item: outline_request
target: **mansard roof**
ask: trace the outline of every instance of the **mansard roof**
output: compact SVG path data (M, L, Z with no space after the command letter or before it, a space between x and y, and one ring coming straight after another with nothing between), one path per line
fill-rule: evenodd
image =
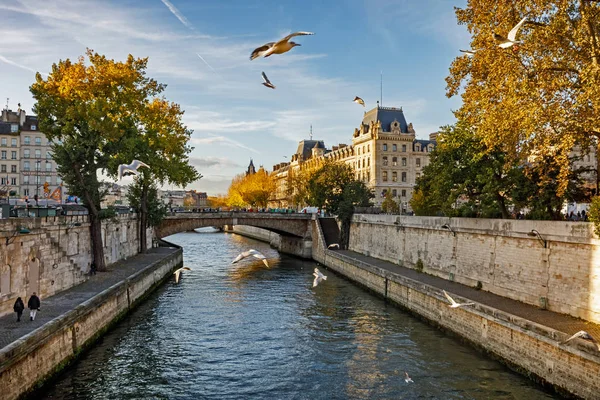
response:
M413 142L413 151L415 151L415 146L417 143L421 144L421 147L422 149L427 147L428 145L433 144L434 148L435 148L437 144L436 141L432 140L419 139L415 139Z
M403 113L402 108L386 107L377 106L377 107L365 113L362 124L368 127L371 122L379 121L381 125L381 129L385 132L391 132L391 125L395 120L399 123L401 133L408 133L408 125Z
M324 141L320 140L303 140L299 142L297 150L295 154L299 155L305 160L311 157L313 148L320 148L325 149Z

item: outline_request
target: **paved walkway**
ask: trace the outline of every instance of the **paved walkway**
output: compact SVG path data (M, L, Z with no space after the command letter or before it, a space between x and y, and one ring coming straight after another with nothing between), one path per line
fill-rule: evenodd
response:
M57 317L73 309L81 303L157 261L176 251L176 248L161 247L151 249L145 254L140 254L109 266L107 272L99 272L95 275L90 277L86 282L47 298L41 298L41 309L33 322L29 320L29 309L25 310L20 322L16 322L16 314L13 313L0 318L0 349ZM28 297L23 301L27 305Z
M477 290L471 287L423 273L372 257L365 256L359 253L347 250L338 250L337 252L354 259L389 271L411 279L446 291L474 301L500 310L570 335L583 329L594 337L600 339L600 325L563 314L545 310L514 300L500 296L481 290Z

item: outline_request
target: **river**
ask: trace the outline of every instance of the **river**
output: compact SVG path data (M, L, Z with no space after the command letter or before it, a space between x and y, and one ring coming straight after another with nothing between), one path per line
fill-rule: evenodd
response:
M184 273L178 285L172 279L160 288L63 373L50 385L32 396L37 399L409 399L545 399L556 398L529 381L453 338L446 335L361 288L321 267L328 279L314 288L312 272L317 263L282 255L264 243L232 234L205 232L176 234L168 239L184 247L184 264L193 269ZM267 256L272 268L266 268L258 259L246 259L237 264L230 264L235 255L250 248L258 249ZM404 382L405 370L415 382Z

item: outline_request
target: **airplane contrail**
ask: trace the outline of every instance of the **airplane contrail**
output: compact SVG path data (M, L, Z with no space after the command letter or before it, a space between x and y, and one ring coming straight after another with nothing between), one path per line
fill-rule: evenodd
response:
M216 72L216 70L201 56L198 52L197 55L213 72Z
M161 1L171 12L180 22L188 28L192 30L194 30L192 24L188 21L186 17L182 15L180 11L168 0L161 0Z

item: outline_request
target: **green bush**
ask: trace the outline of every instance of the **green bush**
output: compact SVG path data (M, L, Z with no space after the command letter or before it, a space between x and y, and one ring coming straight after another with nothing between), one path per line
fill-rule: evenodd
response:
M419 258L416 263L415 265L415 269L419 272L423 272L424 266L423 261Z
M594 224L594 230L596 235L600 236L600 196L595 196L592 200L588 213L588 220Z

